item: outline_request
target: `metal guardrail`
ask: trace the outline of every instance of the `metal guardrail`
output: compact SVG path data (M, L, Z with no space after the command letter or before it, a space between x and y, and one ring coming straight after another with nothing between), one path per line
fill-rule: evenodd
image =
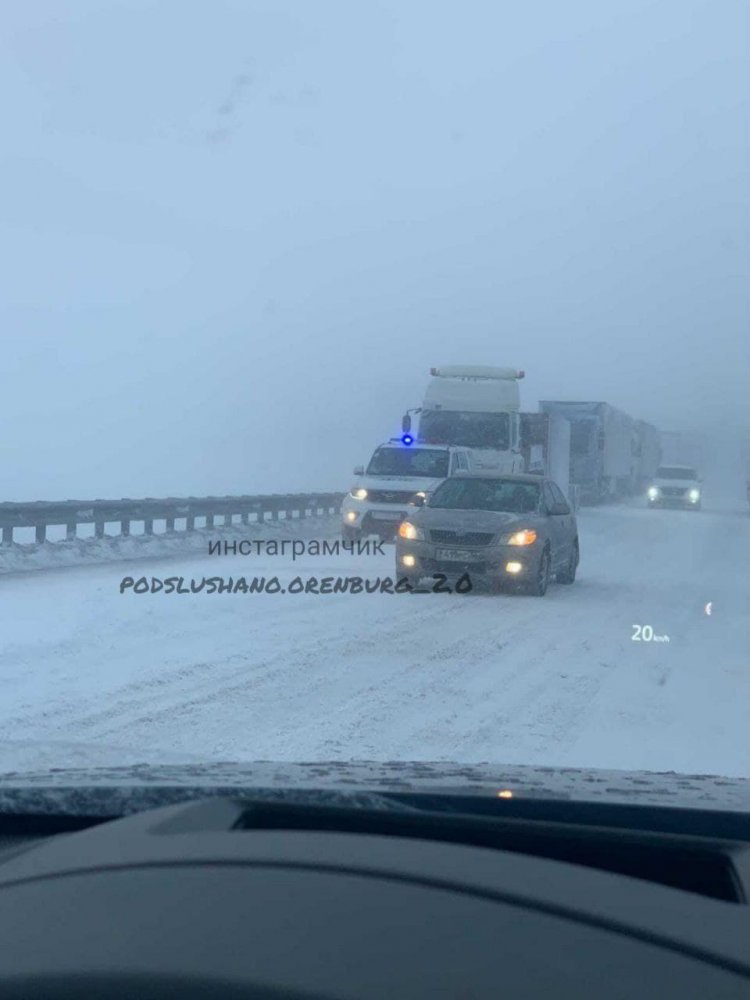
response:
M132 522L144 522L144 535L154 535L154 521L165 520L167 533L174 532L176 521L185 519L185 532L194 531L196 518L205 517L207 529L214 528L216 519L223 518L223 526L231 526L235 516L239 516L241 525L279 519L279 515L303 517L338 513L344 493L307 493L303 494L277 494L194 498L135 499L17 503L11 502L0 503L0 525L3 545L13 545L13 533L15 528L35 528L35 543L45 543L48 526L62 526L66 527L66 540L76 539L79 525L94 524L94 538L104 538L106 524L119 524L118 536L129 536Z

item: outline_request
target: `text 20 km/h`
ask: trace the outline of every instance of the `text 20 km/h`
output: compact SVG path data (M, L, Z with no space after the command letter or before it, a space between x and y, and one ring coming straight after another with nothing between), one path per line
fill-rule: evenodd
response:
M655 642L669 643L670 639L667 634L657 635L652 627L649 625L632 624L633 633L631 636L632 641Z

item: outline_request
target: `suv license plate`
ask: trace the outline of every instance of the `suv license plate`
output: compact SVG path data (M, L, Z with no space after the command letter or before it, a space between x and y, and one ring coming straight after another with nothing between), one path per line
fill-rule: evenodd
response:
M477 554L469 550L455 549L437 549L434 556L439 560L463 562L470 562L477 559Z
M394 512L395 513L387 512L371 512L371 516L373 519L386 521L397 522L401 520L402 516L400 513Z

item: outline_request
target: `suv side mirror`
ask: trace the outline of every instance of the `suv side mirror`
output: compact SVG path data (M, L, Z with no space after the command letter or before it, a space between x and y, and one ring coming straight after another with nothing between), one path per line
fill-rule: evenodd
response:
M410 504L415 506L420 507L424 506L426 498L420 494L415 494L410 501Z
M364 467L361 465L359 465L354 467L353 474L356 476L363 476L364 474Z

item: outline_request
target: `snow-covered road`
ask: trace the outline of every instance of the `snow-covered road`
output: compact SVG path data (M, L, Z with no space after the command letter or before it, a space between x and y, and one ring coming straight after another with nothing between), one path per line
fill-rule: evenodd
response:
M582 557L579 579L573 587L552 586L544 600L518 596L214 594L180 595L118 593L121 577L273 576L391 576L392 550L386 556L286 559L251 556L109 565L5 576L0 582L0 769L161 760L417 760L535 764L750 776L750 743L745 730L750 711L750 518L742 510L651 511L637 506L584 510L579 517ZM649 626L670 642L633 641L634 625Z

